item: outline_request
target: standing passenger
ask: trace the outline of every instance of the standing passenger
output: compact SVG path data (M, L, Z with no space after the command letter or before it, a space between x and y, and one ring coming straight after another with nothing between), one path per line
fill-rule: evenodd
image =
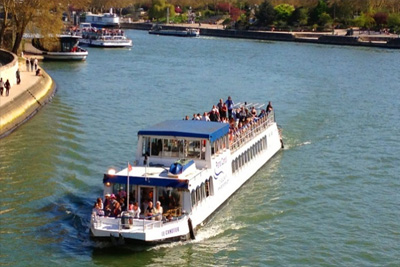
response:
M229 119L232 118L232 112L234 104L233 100L232 100L231 96L228 96L228 98L225 102L226 106L227 104L228 110L228 115Z
M21 81L20 76L20 72L18 68L16 72L17 84L20 84Z

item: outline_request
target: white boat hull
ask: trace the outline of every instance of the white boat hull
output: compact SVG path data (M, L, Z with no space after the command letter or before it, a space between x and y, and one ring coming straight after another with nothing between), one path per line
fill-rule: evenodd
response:
M88 53L87 51L83 52L43 52L42 54L44 59L51 60L71 60L82 61L87 59Z
M246 142L235 148L234 153L228 149L224 149L222 153L217 153L211 156L211 165L205 169L200 167L189 181L192 185L192 190L196 188L196 184L200 184L208 179L212 181L212 190L206 198L192 206L190 213L182 216L172 224L171 222L138 220L134 221L140 227L134 227L130 229L123 229L121 226L121 219L117 218L109 218L92 215L91 228L92 237L119 237L126 240L132 240L148 242L164 242L178 238L185 239L194 238L196 229L202 225L207 219L211 215L263 166L267 162L280 150L282 145L279 131L276 122L268 122L265 129L252 132L251 140ZM239 159L242 164L237 164ZM184 201L191 201L186 198Z

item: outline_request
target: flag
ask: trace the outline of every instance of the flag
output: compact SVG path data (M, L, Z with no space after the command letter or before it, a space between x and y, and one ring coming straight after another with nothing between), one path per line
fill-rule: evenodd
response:
M130 163L128 161L128 172L132 171L132 167Z

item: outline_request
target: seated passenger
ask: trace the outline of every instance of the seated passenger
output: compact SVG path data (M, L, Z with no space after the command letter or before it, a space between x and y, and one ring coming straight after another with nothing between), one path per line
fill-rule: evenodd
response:
M147 208L145 209L144 214L146 218L146 219L150 219L150 220L154 218L149 218L147 217L152 217L153 215L153 205L152 201L149 201L148 204Z
M130 204L129 213L134 217L132 218L139 219L140 217L140 215L141 211L139 207L137 202L136 202L131 206ZM131 208L132 206L132 210Z
M155 217L154 218L155 220L160 221L162 220L163 208L161 206L161 202L159 201L156 202L156 207L153 208L152 212Z

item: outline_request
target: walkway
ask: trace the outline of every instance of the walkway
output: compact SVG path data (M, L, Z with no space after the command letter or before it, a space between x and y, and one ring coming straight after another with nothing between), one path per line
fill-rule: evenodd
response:
M17 85L17 84L13 85L10 89L8 98L5 95L5 91L4 89L3 96L0 96L0 107L4 106L22 93L26 91L30 88L35 84L39 82L39 79L43 79L43 77L41 76L37 76L35 75L35 71L29 72L26 71L26 67L24 62L23 64L21 60L19 60L19 67L20 71L21 83Z

